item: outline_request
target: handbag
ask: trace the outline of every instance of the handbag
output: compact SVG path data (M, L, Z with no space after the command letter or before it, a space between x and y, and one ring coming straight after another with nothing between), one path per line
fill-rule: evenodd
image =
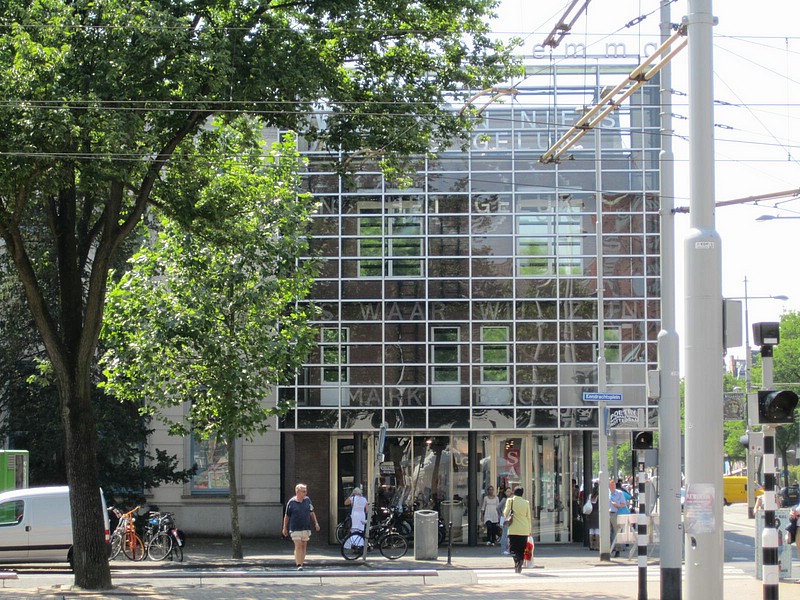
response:
M591 514L593 510L593 506L590 498L583 506L582 511L584 515L589 515Z

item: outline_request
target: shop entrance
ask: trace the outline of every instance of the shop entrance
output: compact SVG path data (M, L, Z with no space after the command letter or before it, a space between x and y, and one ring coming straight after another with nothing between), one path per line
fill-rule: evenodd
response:
M361 485L369 501L377 503L378 510L389 509L398 511L413 523L413 511L423 509L435 510L444 524L453 523L453 543L468 543L470 527L469 507L471 498L475 498L472 526L482 540L483 523L478 523L478 508L489 486L493 486L498 494L509 488L524 487L524 497L531 502L534 539L538 542L570 542L571 487L570 482L570 436L561 434L461 434L387 436L383 460L375 473L373 435L363 434L363 443L354 443L353 438L335 438L332 471L336 493L331 496L332 514L337 514L339 523L350 511L343 503L354 485ZM474 445L474 464L470 464L470 436ZM332 522L331 541L337 524Z
M534 539L538 542L569 542L571 489L569 471L569 437L562 434L518 435L491 434L480 437L482 455L480 462L481 499L489 485L494 485L498 495L503 494L507 488L514 489L522 485L524 491L523 496L530 501Z

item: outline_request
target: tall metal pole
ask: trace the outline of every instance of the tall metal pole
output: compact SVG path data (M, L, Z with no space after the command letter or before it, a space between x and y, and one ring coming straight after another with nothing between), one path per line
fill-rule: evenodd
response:
M598 491L599 529L600 533L599 550L601 561L611 561L611 528L609 508L610 507L609 492L608 450L607 406L605 401L600 401L598 405L598 452L599 456ZM605 393L607 388L605 375L606 365L605 357L601 355L598 360L598 388L601 393Z
M723 348L722 342L721 241L715 227L713 100L712 33L714 22L710 0L690 0L687 20L689 48L690 227L685 241L686 387L685 425L686 429L687 526L686 536L686 595L691 600L721 598L723 594L723 544L722 501L723 424L721 402L723 396L722 371ZM702 518L691 521L689 512L693 505L702 511Z
M746 276L744 282L745 350L745 398L749 400L749 395L751 391L752 352L750 347L748 293L748 282ZM755 459L752 453L748 447L746 451L747 463L747 492L748 518L754 518L755 494ZM747 432L749 435L751 426L756 424L747 422Z
M598 323L598 349L597 372L598 390L601 394L607 392L605 344L604 297L603 227L602 137L601 128L594 130L595 142L595 191L597 215L596 236L597 253L596 272ZM606 401L599 401L598 408L599 496L598 501L600 538L599 545L600 561L607 561L611 559L609 499L608 448L608 435Z
M660 554L660 597L664 600L681 600L681 587L683 538L680 500L681 472L680 388L679 373L679 338L676 328L676 300L674 160L672 144L672 91L671 62L667 62L660 75L662 150L660 154L660 199L661 203L660 226L661 258L661 329L658 335L658 364L660 393L659 406L659 484ZM662 2L660 17L662 42L671 36L670 2Z

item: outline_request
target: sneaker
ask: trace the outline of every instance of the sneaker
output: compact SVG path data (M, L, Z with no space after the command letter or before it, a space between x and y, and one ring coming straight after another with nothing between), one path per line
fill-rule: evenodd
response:
M512 554L508 551L503 551L502 554L505 555L510 555Z
M303 571L303 565L297 565L297 571Z
M486 542L486 546L494 546L494 545L491 541L487 541L489 542Z

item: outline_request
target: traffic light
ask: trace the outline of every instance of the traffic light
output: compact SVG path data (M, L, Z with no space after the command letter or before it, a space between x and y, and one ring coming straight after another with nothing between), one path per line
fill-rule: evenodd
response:
M780 338L780 322L761 322L759 323L754 323L753 326L754 343L758 346L774 346L779 344Z
M794 410L798 402L798 395L794 392L786 390L779 391L771 390L762 390L758 392L758 422L761 424L785 424L794 422Z
M739 441L748 451L757 455L763 455L763 439L764 437L763 432L754 432L750 431L739 438Z
M653 431L634 431L632 434L632 449L638 450L653 449Z

